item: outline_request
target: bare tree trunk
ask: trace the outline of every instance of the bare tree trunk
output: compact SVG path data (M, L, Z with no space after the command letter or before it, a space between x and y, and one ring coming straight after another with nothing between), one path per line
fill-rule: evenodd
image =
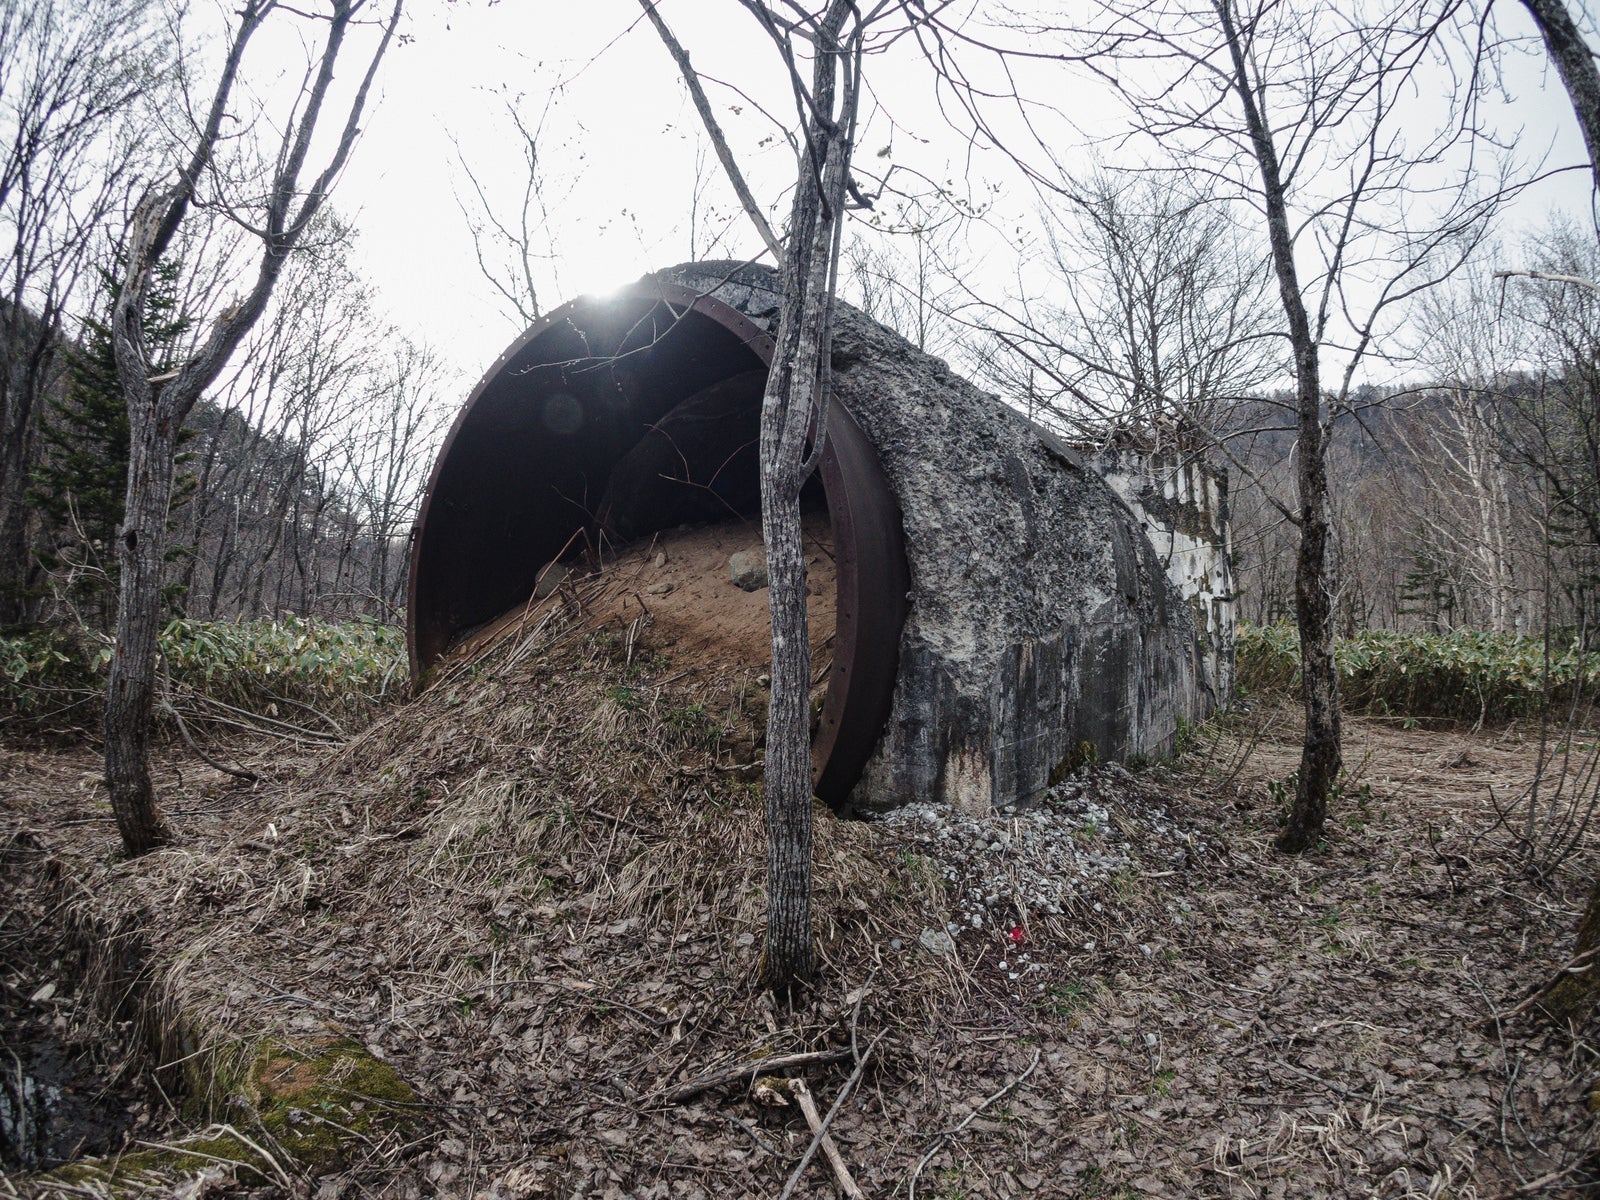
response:
M1600 881L1592 890L1579 925L1571 959L1572 966L1565 970L1543 995L1539 1003L1555 1020L1585 1022L1595 1009L1600 986L1600 965L1593 960L1600 951Z
M1562 0L1521 0L1540 30L1548 52L1562 79L1584 138L1596 185L1600 188L1600 71L1593 54Z
M768 849L768 919L761 968L762 982L780 999L791 995L812 978L814 967L810 917L812 861L812 785L809 716L811 665L799 497L825 441L832 312L856 97L855 65L839 37L850 6L848 0L832 0L815 31L812 102L782 266L783 294L773 364L764 395L761 434L761 495L770 591L772 658L764 788ZM843 97L835 113L838 76L843 73Z
M1233 17L1232 0L1216 0L1215 8L1225 34L1232 67L1232 85L1241 103L1261 183L1271 249L1294 357L1296 392L1298 522L1300 531L1294 587L1296 618L1300 637L1305 730L1293 806L1276 846L1287 853L1299 853L1317 844L1325 821L1327 802L1342 765L1340 710L1334 648L1334 551L1330 523L1318 340L1313 331L1298 279L1283 179L1272 132L1252 84L1245 47Z
M789 472L762 471L762 504L772 624L771 688L764 771L767 840L768 902L766 937L761 967L764 984L783 996L809 980L814 972L810 914L812 851L812 787L808 708L810 677L809 633L805 602L807 569L802 551L799 500L791 463ZM775 422L763 419L763 455L773 443L770 431Z
M1596 188L1600 188L1600 70L1581 33L1561 0L1522 0L1539 27L1551 59L1556 63L1584 137ZM1567 974L1546 994L1545 1008L1559 1019L1585 1019L1593 1010L1600 981L1600 971L1593 962L1584 962L1584 970ZM1594 955L1600 944L1600 882L1595 883L1579 926L1573 957L1575 963ZM1531 847L1538 799L1537 779L1531 795L1525 838ZM1547 583L1544 616L1548 656L1548 631L1551 620L1549 587ZM1571 277L1566 280L1596 290L1596 281ZM1545 542L1547 573L1550 542L1547 515ZM1552 477L1546 471L1544 483L1547 498ZM1552 278L1542 272L1525 272L1535 277Z
M794 996L815 971L810 916L812 861L812 786L809 716L811 665L799 499L803 484L814 469L826 437L831 324L859 84L863 28L852 0L829 0L821 16L776 16L765 4L747 4L781 53L792 83L803 129L797 184L780 265L783 292L772 364L763 399L760 440L762 513L770 589L772 656L765 775L765 806L768 849L768 917L760 972L762 984L781 1000ZM770 249L778 244L743 180L686 54L655 10L654 0L639 0L694 94L711 140L749 216ZM795 47L802 38L813 54L811 93L804 96ZM846 20L853 18L855 27L843 37Z
M170 423L140 423L130 447L128 501L119 538L120 588L116 647L110 666L104 721L106 770L113 810L127 853L137 856L170 841L170 830L157 809L148 766L148 746L161 618L161 593L167 512L170 505L177 429Z
M22 621L30 614L26 596L31 550L27 529L28 508L25 499L28 472L33 460L35 390L31 382L0 381L0 624ZM19 365L5 360L9 347L0 347L0 370L9 375L23 373L14 369Z
M127 407L132 454L119 553L122 575L117 621L117 644L110 674L105 715L106 779L126 851L135 856L161 844L171 836L157 809L148 769L148 739L154 692L157 630L161 614L161 578L178 434L202 393L211 385L262 312L283 269L350 153L368 93L401 12L397 0L347 111L342 132L324 170L310 182L301 178L346 32L366 0L334 0L318 62L277 153L257 234L263 243L257 274L247 294L218 317L187 363L153 381L144 318L152 274L192 209L199 180L211 170L248 41L276 6L274 0L245 0L197 144L169 189L148 194L135 210L127 241L127 262L112 320L117 373Z
M1313 344L1307 365L1297 352L1299 456L1297 483L1300 512L1300 542L1296 561L1295 606L1301 646L1302 688L1305 728L1294 802L1286 826L1275 844L1286 853L1299 853L1317 844L1326 818L1327 802L1342 765L1342 744L1335 650L1333 546L1328 511L1328 488L1317 390L1307 395L1306 378L1316 387L1316 352Z

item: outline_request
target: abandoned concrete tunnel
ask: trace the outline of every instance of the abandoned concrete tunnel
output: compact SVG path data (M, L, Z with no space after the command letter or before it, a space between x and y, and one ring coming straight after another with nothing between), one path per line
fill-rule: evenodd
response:
M812 613L831 630L829 669L812 747L817 794L839 812L869 812L932 799L973 811L1031 803L1085 754L1114 758L1165 753L1182 721L1199 721L1226 697L1232 668L1225 488L1192 466L1152 474L1119 456L1109 471L856 310L840 305L834 332L833 405L820 469L803 497L821 592ZM699 263L668 269L607 297L577 299L538 321L495 362L468 398L436 461L414 531L407 618L414 681L465 638L526 604L551 576L690 529L735 526L759 549L758 426L778 307L776 272L742 263ZM725 558L672 551L705 578L689 601L734 589Z

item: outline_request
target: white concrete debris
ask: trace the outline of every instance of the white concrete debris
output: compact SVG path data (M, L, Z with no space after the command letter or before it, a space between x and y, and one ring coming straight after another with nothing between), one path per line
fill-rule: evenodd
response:
M1129 771L1117 764L1104 764L1076 775L1051 788L1043 805L1021 812L980 816L942 804L915 804L892 811L879 820L880 827L907 852L921 856L945 883L952 905L947 932L953 936L970 930L1008 932L1026 917L1056 915L1069 911L1076 900L1099 912L1103 907L1094 897L1105 893L1108 880L1139 862L1180 866L1207 855L1211 849L1198 834L1180 827L1163 801L1143 791ZM928 946L930 930L921 939Z

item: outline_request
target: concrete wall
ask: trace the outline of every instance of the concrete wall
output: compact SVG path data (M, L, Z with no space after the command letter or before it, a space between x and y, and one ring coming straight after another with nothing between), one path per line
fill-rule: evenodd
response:
M1135 513L1171 581L1193 613L1202 642L1202 681L1210 692L1212 705L1226 705L1233 691L1235 600L1231 561L1232 550L1227 475L1213 471L1195 456L1169 452L1150 454L1135 450L1102 451L1090 459L1091 465Z
M1211 711L1219 694L1202 663L1202 624L1131 508L1078 453L865 315L841 305L834 336L833 389L870 438L901 507L911 586L892 711L851 803L858 810L882 810L915 801L941 801L974 813L1033 802L1088 751L1108 759L1167 752L1180 720L1196 721ZM675 267L661 277L713 295L771 332L779 309L774 271L731 262Z

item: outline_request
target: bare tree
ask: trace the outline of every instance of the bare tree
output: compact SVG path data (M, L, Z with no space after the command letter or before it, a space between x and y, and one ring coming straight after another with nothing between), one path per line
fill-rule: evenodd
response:
M213 96L174 180L149 191L135 209L126 241L126 268L112 321L118 373L128 408L131 442L128 494L119 546L121 574L116 650L111 663L104 719L107 779L114 811L126 851L139 855L171 838L157 807L148 767L148 739L153 697L167 517L172 492L177 438L185 420L263 311L289 256L294 252L351 152L374 78L399 20L402 0L396 0L381 24L363 75L348 103L335 145L320 173L306 179L313 139L333 90L335 70L352 28L363 16L369 0L331 0L327 9L308 16L297 9L283 10L322 28L321 49L285 120L258 206L236 199L226 215L248 228L260 245L255 275L244 295L219 314L187 360L174 370L151 376L143 314L154 267L198 208L231 195L230 178L218 158L250 40L279 6L276 0L245 0L229 36Z
M1253 433L1232 418L1282 370L1281 344L1269 319L1270 272L1234 222L1225 203L1202 183L1101 167L1080 180L1064 183L1067 212L1045 215L1048 286L1041 297L1020 296L1007 306L985 305L982 324L991 344L982 373L1005 394L1026 398L1030 411L1042 411L1086 440L1128 435L1149 447L1195 449Z
M1400 432L1431 494L1453 501L1449 522L1433 531L1470 578L1471 625L1496 632L1522 634L1528 627L1525 587L1518 584L1521 532L1530 513L1515 467L1506 454L1507 405L1503 390L1527 348L1519 343L1529 332L1513 307L1509 312L1498 287L1480 272L1471 272L1425 298L1417 314L1419 354L1437 385L1420 397L1418 419L1400 425Z
M1481 239L1503 182L1479 159L1473 85L1433 68L1461 10L1454 0L1425 8L1381 2L1349 8L1266 0L1175 0L1152 7L1105 0L1092 41L1130 63L1121 83L1137 130L1186 155L1186 168L1209 173L1265 230L1294 380L1297 551L1294 606L1300 635L1305 736L1292 809L1277 846L1290 853L1316 845L1342 761L1338 684L1334 656L1336 575L1326 450L1335 417L1356 407L1357 370L1394 335L1399 307L1457 271ZM1409 97L1424 85L1443 101L1437 122L1420 121ZM1324 356L1340 360L1336 383L1325 380Z
M88 6L61 0L0 0L0 623L23 619L31 610L26 587L31 561L25 493L35 447L35 429L42 396L57 382L64 318L87 263L105 253L98 241L145 149L128 116L135 101L151 87L161 88L169 80L170 42L151 20L150 0L108 0Z
M546 165L545 127L555 96L548 94L537 119L532 121L524 111L525 96L501 94L497 97L522 161L521 190L509 212L503 214L470 162L458 139L455 143L462 184L458 185L456 199L468 226L480 272L500 298L503 309L520 330L529 327L543 314L545 282L558 286L557 256L551 237L552 224Z
M954 314L969 303L969 290L962 281L966 266L959 236L971 213L953 204L941 209L922 196L901 197L896 214L889 216L879 203L865 228L858 226L843 248L845 279L851 301L871 318L895 330L926 353L943 354L957 350L966 331Z
M1600 73L1592 50L1562 0L1522 0L1539 27L1550 56L1557 66L1584 137L1595 184L1600 188ZM1600 944L1600 883L1596 881L1578 929L1572 962L1542 996L1546 1008L1560 1019L1591 1013L1600 994L1600 971L1593 961ZM1597 389L1593 331L1581 327L1577 336L1564 332L1557 340L1558 346L1578 348L1581 356L1570 362L1571 383L1593 394ZM1566 290L1586 292L1590 303L1600 290L1595 280L1592 243L1581 257L1587 259L1582 268L1515 272L1552 282ZM1586 465L1589 469L1573 487L1571 497L1600 497L1600 460L1590 451ZM1582 810L1582 819L1557 830L1557 844L1576 845L1571 826L1577 824L1577 835L1584 834L1600 800L1600 794ZM1537 819L1540 783L1536 781L1529 798L1525 837L1530 841ZM1573 415L1580 430L1593 431L1595 407L1592 401ZM1580 445L1595 446L1592 435L1578 439ZM1590 343L1587 355L1581 352L1584 339Z
M816 466L827 437L831 329L867 26L889 6L883 3L864 16L851 0L831 0L820 10L742 0L774 44L793 89L799 123L797 179L780 260L782 294L773 360L763 399L760 442L762 516L770 585L772 663L765 774L768 884L767 927L761 966L762 982L779 998L789 997L810 980L814 970L811 922L812 779L808 711L811 666L799 497L802 486ZM656 11L654 0L640 2L675 59L740 200L769 249L780 249L736 164L688 57ZM807 53L811 58L809 84L800 70Z
M376 616L392 621L401 601L405 574L404 535L411 525L426 482L427 465L451 414L450 406L437 403L451 378L439 353L390 329L383 340L388 348L382 361L372 364L354 419L340 434L338 452L342 462L340 489L358 523L356 531L367 548L362 595Z

